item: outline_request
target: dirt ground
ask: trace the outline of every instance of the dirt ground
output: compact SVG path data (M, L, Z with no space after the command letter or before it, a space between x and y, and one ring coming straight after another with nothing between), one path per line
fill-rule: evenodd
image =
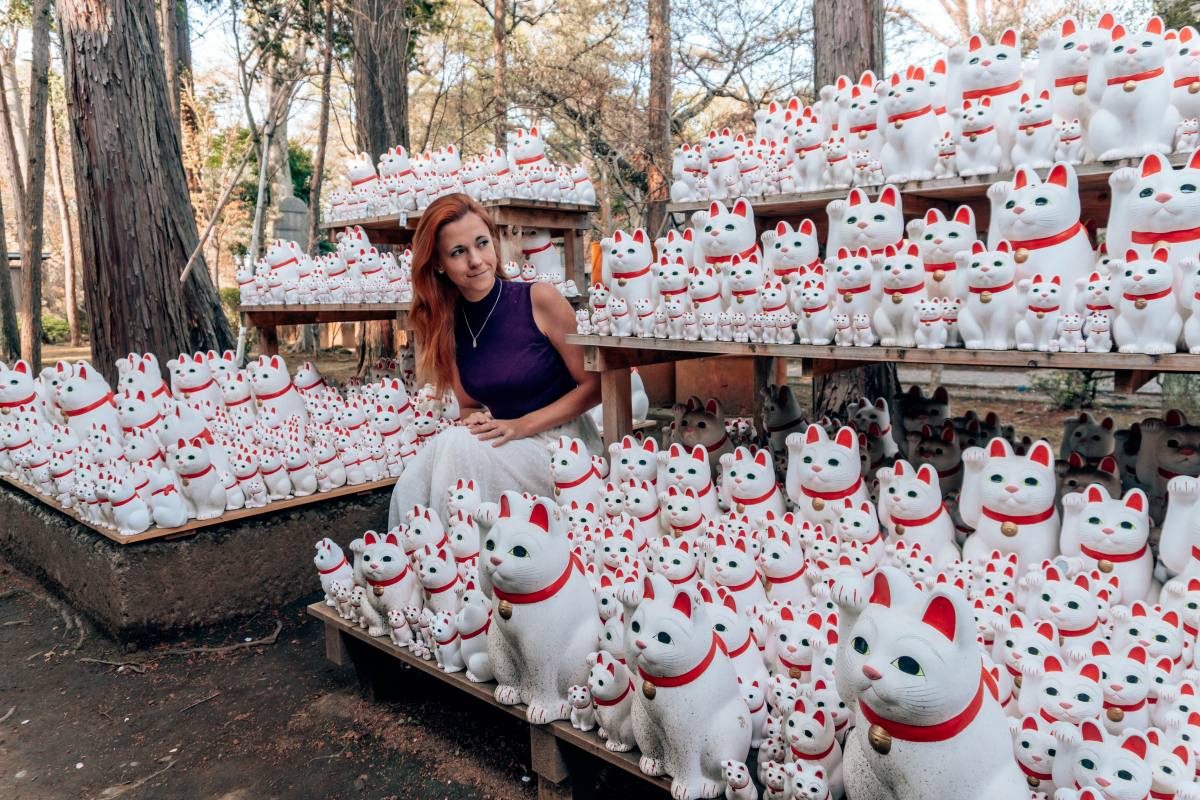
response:
M361 699L353 669L334 666L324 659L322 628L298 607L264 613L244 623L142 651L124 652L26 577L0 561L0 732L0 800L89 800L187 798L222 800L332 800L336 798L530 798L536 793L524 766L528 758L527 727L476 702L433 691L432 679L402 666L395 674L396 703L369 703ZM243 648L232 652L167 654L167 650L225 646L270 636L278 622L282 626L273 644Z

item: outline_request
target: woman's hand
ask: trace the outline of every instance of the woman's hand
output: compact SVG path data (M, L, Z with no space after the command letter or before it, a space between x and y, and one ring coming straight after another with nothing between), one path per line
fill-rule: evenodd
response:
M471 414L462 422L474 433L477 426L492 420L490 412L485 409Z
M469 429L480 441L491 441L493 446L497 447L509 441L524 438L529 435L526 424L521 419L511 420L499 420L489 417L473 424L468 420Z

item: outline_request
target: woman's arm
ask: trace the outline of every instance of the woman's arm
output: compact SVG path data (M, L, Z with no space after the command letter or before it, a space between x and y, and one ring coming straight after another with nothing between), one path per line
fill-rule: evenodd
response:
M494 420L471 427L481 440L491 440L497 446L507 441L531 436L576 418L600 402L600 375L584 369L584 352L582 347L567 343L565 335L576 332L575 313L569 302L550 284L538 283L530 289L534 322L547 337L563 359L577 386L552 403L514 420Z

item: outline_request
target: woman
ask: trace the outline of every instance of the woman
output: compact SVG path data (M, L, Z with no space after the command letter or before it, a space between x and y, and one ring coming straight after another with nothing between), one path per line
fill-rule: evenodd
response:
M599 376L584 369L582 347L566 343L565 336L577 330L573 309L551 284L506 282L497 275L500 261L497 228L484 208L465 194L453 194L436 199L421 215L413 242L413 306L408 316L418 344L418 378L433 384L439 393L449 387L458 397L464 425L445 430L427 442L409 463L395 485L389 515L389 528L401 523L414 503L432 507L446 521L446 489L458 479L473 479L483 500L494 500L507 488L548 496L552 490L547 444L564 435L582 438L592 452L602 452L594 423L585 412L600 401Z

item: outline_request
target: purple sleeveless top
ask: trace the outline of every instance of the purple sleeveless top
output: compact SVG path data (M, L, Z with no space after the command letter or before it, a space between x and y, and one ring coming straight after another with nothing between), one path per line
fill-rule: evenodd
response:
M537 327L533 315L530 283L504 281L497 279L491 292L477 303L460 298L455 314L456 361L462 386L470 396L489 409L496 419L515 419L549 404L576 387L576 383L560 355L548 338ZM477 346L472 347L472 339L463 315L478 335ZM494 303L496 308L484 327L483 324Z

